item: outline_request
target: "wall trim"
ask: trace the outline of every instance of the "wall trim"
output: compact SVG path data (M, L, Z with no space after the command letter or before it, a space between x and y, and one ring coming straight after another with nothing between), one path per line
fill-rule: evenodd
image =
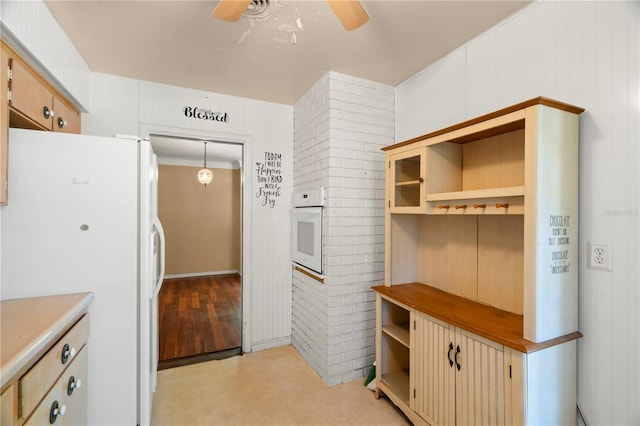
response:
M285 336L285 337L274 339L264 341L255 343L252 344L251 348L251 352L254 352L284 346L291 345L291 336Z
M232 274L237 273L242 275L239 270L222 270L224 271L219 271L199 272L191 273L175 274L165 275L165 279L186 278L203 276L218 275Z
M152 134L173 137L196 137L223 142L237 143L242 145L243 151L241 174L242 200L241 251L241 276L243 276L241 301L242 307L242 352L251 352L252 345L251 340L252 333L251 326L251 294L252 286L250 262L250 253L252 233L251 224L251 216L252 204L250 175L245 175L251 168L251 135L225 134L219 132L187 129L164 125L139 122L139 137L148 138Z

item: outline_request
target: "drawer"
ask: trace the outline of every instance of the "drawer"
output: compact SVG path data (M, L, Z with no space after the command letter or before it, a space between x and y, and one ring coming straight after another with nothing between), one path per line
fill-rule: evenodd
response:
M73 359L80 351L87 341L89 333L89 317L86 313L20 380L19 384L20 400L19 414L22 419L27 418L61 374L70 364Z
M86 418L87 394L87 356L88 348L85 346L75 357L63 374L44 398L28 420L23 424L28 425L46 425L50 424L61 425L85 425L87 422ZM61 413L57 415L52 413L57 406L59 412ZM70 383L75 384L80 386L70 386Z

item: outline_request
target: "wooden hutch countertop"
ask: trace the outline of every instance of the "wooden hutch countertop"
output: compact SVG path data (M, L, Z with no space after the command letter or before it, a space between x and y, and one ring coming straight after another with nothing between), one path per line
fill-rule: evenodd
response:
M378 293L428 315L524 353L530 353L583 337L580 332L575 332L546 341L537 343L527 340L523 338L523 315L518 315L460 297L421 283L408 283L388 287L383 285L371 287Z

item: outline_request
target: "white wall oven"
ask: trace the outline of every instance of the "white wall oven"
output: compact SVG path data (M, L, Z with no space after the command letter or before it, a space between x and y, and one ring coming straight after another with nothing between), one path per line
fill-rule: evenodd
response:
M323 247L322 234L323 209L324 201L324 187L314 189L296 192L295 197L295 208L293 212L292 228L292 258L293 262L301 266L319 274L323 273L322 251Z

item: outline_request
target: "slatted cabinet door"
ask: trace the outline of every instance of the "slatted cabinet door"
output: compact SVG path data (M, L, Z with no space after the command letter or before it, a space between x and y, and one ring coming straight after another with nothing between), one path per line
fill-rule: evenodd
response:
M449 359L453 360L454 354L453 344L454 336L454 327L448 324L416 311L414 337L415 346L411 353L414 358L412 362L413 380L414 378L413 389L415 389L413 410L433 426L440 425L455 425L455 368Z
M456 332L454 356L456 370L456 424L461 425L505 425L505 377L504 346L457 328Z

